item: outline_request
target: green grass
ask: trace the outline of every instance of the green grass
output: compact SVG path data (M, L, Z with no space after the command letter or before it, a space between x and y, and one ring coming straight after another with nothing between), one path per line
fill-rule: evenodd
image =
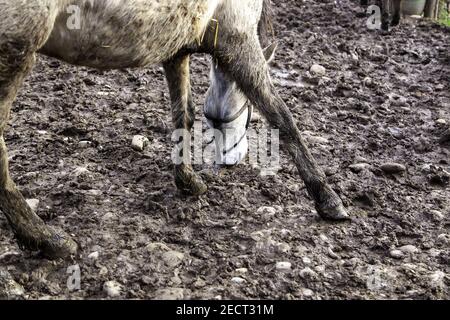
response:
M438 22L442 24L450 27L450 18L442 18L444 19L439 19Z
M441 0L440 11L438 22L444 25L449 26L450 26L450 17L447 12L446 7L447 6L443 3L446 2Z

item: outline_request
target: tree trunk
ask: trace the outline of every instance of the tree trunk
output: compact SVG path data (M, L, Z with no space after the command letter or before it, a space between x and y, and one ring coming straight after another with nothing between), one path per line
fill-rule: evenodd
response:
M434 18L435 14L436 3L440 1L437 0L427 0L424 12L424 17L429 18Z

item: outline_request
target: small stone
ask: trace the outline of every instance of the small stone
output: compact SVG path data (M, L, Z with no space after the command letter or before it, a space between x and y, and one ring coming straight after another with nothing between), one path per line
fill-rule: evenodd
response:
M142 283L147 284L145 285L149 285L153 283L153 279L150 277L146 275L144 275L141 279Z
M436 240L437 244L445 245L446 244L450 244L450 235L444 234L439 234Z
M132 148L138 151L143 151L146 146L149 142L149 141L146 137L139 135L137 135L133 137L132 142Z
M421 171L424 173L430 173L432 169L432 165L430 164L425 164L421 167Z
M404 253L413 254L414 254L420 251L419 250L419 249L413 245L406 245L401 247L398 249Z
M290 271L292 267L292 264L289 262L277 262L276 265L276 269L280 271Z
M261 207L257 210L256 214L262 218L266 221L270 220L271 219L276 215L277 211L274 207L264 206L262 207Z
M339 259L339 256L335 253L331 247L328 247L327 252L329 257L333 259L337 259L335 260Z
M303 257L302 259L303 263L307 265L312 263L311 259L307 257Z
M90 141L80 141L78 144L80 148L86 148L90 147L91 143Z
M102 220L107 221L117 218L117 215L116 214L111 212L109 212L105 213L102 217Z
M386 173L391 174L395 174L400 173L406 171L406 167L404 165L397 163L386 163L381 166L381 170L382 170Z
M310 69L311 74L314 76L319 76L321 77L326 75L326 71L325 67L322 66L318 64L313 64Z
M244 274L248 273L248 269L246 268L239 268L235 270L236 272L237 273Z
M107 267L103 266L102 266L99 271L99 275L102 276L103 276L107 275L109 271Z
M441 221L445 219L445 215L441 212L437 210L431 210L429 211L429 215L433 220L437 221Z
M441 271L437 271L429 275L430 283L430 287L435 288L441 288L445 287L445 282L446 273L445 273Z
M206 286L206 282L202 279L201 280L200 278L196 280L193 285L194 285L194 287L198 289L201 288L202 288Z
M100 252L97 251L93 252L90 254L88 256L89 259L94 261L98 259L99 257L99 253Z
M182 263L184 258L184 254L180 252L171 250L162 254L162 259L167 266L171 268L175 268L176 267Z
M155 294L155 300L183 300L184 298L184 289L180 288L165 288L167 289L162 289L158 290Z
M279 242L281 243L276 244L276 250L280 253L284 254L290 252L291 250L291 248L289 244L283 242Z
M353 164L349 166L349 169L354 172L357 173L358 173L369 168L371 166L367 163L356 163L358 164Z
M302 269L299 274L301 275L299 276L305 279L313 279L317 277L317 273L310 268L309 267L305 267L307 268Z
M315 294L314 293L311 289L305 289L307 288L303 289L302 290L302 295L305 297L311 297Z
M447 121L446 120L441 118L442 119L437 119L436 122L436 124L441 125L446 125L447 123Z
M73 176L78 177L83 175L87 175L89 172L89 170L85 167L75 167L71 174Z
M400 259L404 258L404 254L403 251L399 250L391 250L390 252L390 256L395 259Z
M372 79L373 78L367 77L366 76L363 80L364 85L367 87L372 87L374 83Z
M158 251L170 251L170 248L166 245L163 243L158 243L154 242L156 243L151 243L146 246L147 251L152 253Z
M237 284L242 284L246 282L246 280L240 277L234 277L230 280L233 282Z
M108 297L113 298L119 297L121 294L122 289L122 285L115 281L107 281L109 282L105 282L103 286L103 290L107 295Z
M39 205L40 201L37 199L27 199L26 201L28 205L31 209L33 212L37 212Z

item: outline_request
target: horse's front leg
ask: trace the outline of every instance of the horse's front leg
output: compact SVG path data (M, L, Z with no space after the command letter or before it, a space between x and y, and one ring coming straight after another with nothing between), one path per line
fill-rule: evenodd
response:
M270 78L268 65L256 34L252 34L250 29L248 34L242 34L242 29L235 29L234 19L223 18L224 23L222 24L221 35L215 47L214 36L209 35L207 48L218 60L221 69L237 82L239 86L249 99L260 111L272 126L280 130L280 137L285 144L294 161L310 195L314 200L317 211L323 218L335 220L344 220L349 218L341 200L326 181L326 176L316 163L299 131L292 114L276 90Z
M194 123L195 117L195 108L193 104L190 81L190 69L189 65L190 59L189 55L183 55L165 63L164 67L170 93L172 109L172 114L174 126L176 130L185 130L185 133L190 133ZM195 173L191 165L186 162L181 164L176 164L174 169L175 179L175 183L180 191L193 195L199 195L203 194L207 191L207 187L198 174ZM186 148L181 151L190 153L190 149ZM180 139L187 135L182 134ZM178 142L183 144L183 141Z
M25 77L29 72L34 62L34 54L25 44L18 41L8 41L8 39L0 39L0 209L5 215L10 225L20 244L25 248L33 250L41 250L44 255L49 258L56 258L65 257L77 252L77 244L63 231L46 225L30 208L22 195L11 178L9 171L7 150L3 136L13 101Z

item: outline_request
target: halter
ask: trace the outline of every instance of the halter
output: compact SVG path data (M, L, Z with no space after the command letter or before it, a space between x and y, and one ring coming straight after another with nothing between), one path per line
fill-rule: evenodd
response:
M213 127L214 129L218 129L222 126L221 125L226 123L230 123L238 119L246 110L248 111L248 115L244 134L241 137L232 147L228 149L223 151L223 155L225 155L237 147L242 141L246 136L248 129L250 126L252 116L253 108L253 107L249 101L247 101L239 111L234 115L230 117L223 119L216 118L209 115L205 112L204 113L205 117L213 123ZM213 136L211 143L215 140L215 136Z

